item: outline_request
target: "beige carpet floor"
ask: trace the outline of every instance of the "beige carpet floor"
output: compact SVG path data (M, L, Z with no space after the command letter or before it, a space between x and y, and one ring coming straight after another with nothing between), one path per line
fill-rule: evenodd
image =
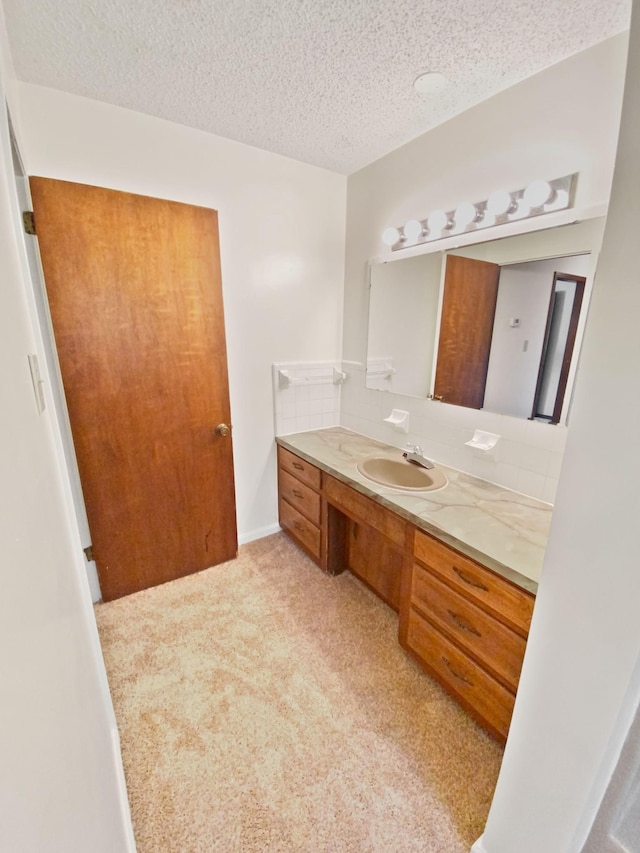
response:
M397 616L349 574L328 578L281 533L241 547L238 560L95 608L120 735L138 853L189 853L273 851L423 853L465 853L483 829L503 752L397 645Z

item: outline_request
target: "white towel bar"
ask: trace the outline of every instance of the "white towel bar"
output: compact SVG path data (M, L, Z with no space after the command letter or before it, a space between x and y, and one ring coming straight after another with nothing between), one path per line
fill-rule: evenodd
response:
M278 382L281 389L296 385L342 384L347 379L347 374L334 368L331 374L325 374L313 376L292 377L288 370L278 370Z

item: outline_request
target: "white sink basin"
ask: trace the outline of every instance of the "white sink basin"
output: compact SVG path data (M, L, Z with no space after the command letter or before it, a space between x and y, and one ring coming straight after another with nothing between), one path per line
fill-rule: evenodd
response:
M419 465L409 462L402 458L398 459L380 456L373 456L360 461L357 465L357 469L363 476L377 484L405 491L431 491L443 488L448 482L446 475L439 468L426 469Z

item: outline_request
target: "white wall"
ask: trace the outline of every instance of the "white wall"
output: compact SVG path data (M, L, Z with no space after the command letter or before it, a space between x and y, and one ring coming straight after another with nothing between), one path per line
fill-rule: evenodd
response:
M553 286L553 271L542 278L533 267L538 267L536 263L508 266L501 269L484 401L484 407L490 411L528 418L531 414L541 356L551 291ZM510 326L511 318L518 318L520 324L516 329Z
M21 241L18 207L14 188L4 103L5 89L0 80L0 256L2 260L2 307L0 311L0 408L2 412L0 454L0 552L2 556L2 593L0 597L0 644L2 648L0 682L1 755L0 768L0 849L25 853L78 853L134 850L115 723L96 632L82 554L73 520L71 492L59 466L61 442L52 413L52 396L27 277L27 261ZM48 407L38 415L27 362L28 353L39 354ZM0 62L5 79L13 74L0 18Z
M345 177L225 139L145 115L37 86L21 83L17 85L22 151L28 173L171 199L218 209L232 414L239 541L276 528L277 514L271 363L282 361L331 361L341 357L346 181Z
M473 108L366 167L348 178L347 237L343 355L346 363L362 364L366 354L367 316L366 268L368 259L386 254L380 235L388 225L399 225L411 218L423 219L430 210L440 207L448 211L462 201L485 199L496 187L519 188L538 177L552 178L579 172L575 204L581 213L601 213L608 199L618 130L627 42L624 34L576 55ZM554 501L566 432L565 427L553 427L427 401L421 401L364 389L364 374L355 367L352 381L343 386L343 424L394 444L408 440L381 422L393 407L412 411L411 441L417 441L437 460L545 500ZM477 427L502 435L501 453L492 459L476 455L463 445Z
M636 165L640 143L640 17L633 15L623 115L615 174L604 241L593 292L564 463L540 587L509 739L499 780L480 850L489 853L578 853L611 773L625 733L618 720L632 717L639 697L638 664L640 660L640 581L637 528L640 515L640 456L636 449L640 419L640 336L637 329L640 306L638 231L640 220L640 174ZM608 473L603 491L603 461Z

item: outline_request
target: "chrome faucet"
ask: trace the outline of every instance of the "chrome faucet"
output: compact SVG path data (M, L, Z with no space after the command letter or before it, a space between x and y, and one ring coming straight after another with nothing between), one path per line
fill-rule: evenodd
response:
M435 467L431 461L424 457L422 449L420 445L413 445L409 443L406 446L407 450L403 451L403 456L407 461L421 466L427 469L431 469Z

